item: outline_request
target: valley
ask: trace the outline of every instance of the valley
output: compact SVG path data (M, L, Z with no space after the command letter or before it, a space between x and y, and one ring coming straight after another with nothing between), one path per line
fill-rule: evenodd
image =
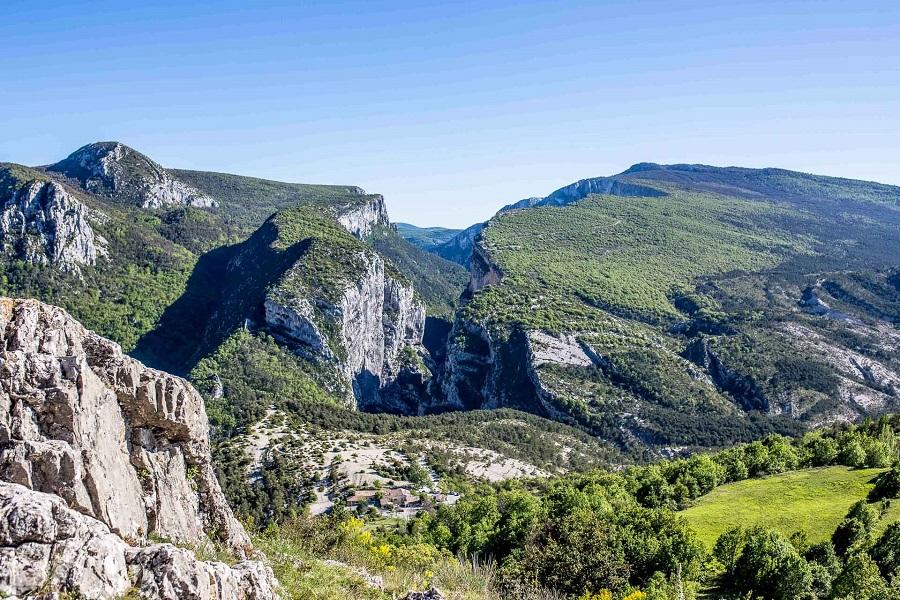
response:
M887 564L878 544L892 544L895 490L871 499L894 475L900 377L900 187L774 170L641 163L615 176L581 180L549 194L508 204L489 220L459 231L391 223L384 198L358 188L277 182L220 173L169 169L122 143L102 141L49 166L0 165L0 294L54 304L149 367L182 376L208 416L209 471L292 597L378 597L439 582L456 598L542 598L549 588L571 598L608 590L663 599L704 589L759 591L772 583L742 581L721 548L735 542L747 561L756 542L786 553L784 569L799 569L800 586L769 597L786 599L829 568L828 585L839 587L857 558ZM153 543L147 526L123 533L126 542ZM837 568L814 552L825 542L835 545ZM577 556L555 557L558 548L574 548ZM309 596L319 586L332 596Z

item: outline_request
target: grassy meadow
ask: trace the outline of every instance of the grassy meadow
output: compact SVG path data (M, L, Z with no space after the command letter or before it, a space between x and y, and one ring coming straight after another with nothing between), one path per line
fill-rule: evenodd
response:
M731 527L761 525L778 529L787 536L799 530L806 533L811 543L829 539L853 503L866 497L876 476L886 469L852 469L842 465L789 472L762 478L745 480L721 486L699 499L696 504L681 512L694 528L707 549L711 550L718 536ZM883 523L900 516L900 511L893 507L884 514Z

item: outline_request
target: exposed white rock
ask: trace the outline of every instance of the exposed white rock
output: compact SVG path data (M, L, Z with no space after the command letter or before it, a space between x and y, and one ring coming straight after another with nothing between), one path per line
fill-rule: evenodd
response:
M344 284L336 300L319 297L310 298L277 290L269 294L264 303L265 323L271 332L314 359L334 364L353 398L347 398L359 405L379 402L379 391L396 379L401 367L401 354L407 346L419 351L424 333L425 306L408 283L399 281L386 273L383 258L367 249L356 254L352 259L358 267L347 272L358 272Z
M224 563L200 561L188 550L168 544L156 544L143 548L129 548L126 552L128 567L134 586L143 598L166 600L268 600L278 597L271 572L260 561L243 561L231 566Z
M0 200L0 238L5 251L33 264L51 264L66 272L78 272L82 265L94 265L100 256L106 255L106 241L95 233L89 222L89 210L58 182L33 180Z
M122 598L129 589L137 589L142 598L158 600L263 600L277 597L271 571L260 561L243 561L231 566L221 563L209 563L198 560L191 551L170 544L130 545L101 522L72 509L58 496L32 490L16 484L0 482L0 595L16 597L50 597L53 592L65 591L80 598L101 600Z
M559 334L555 336L541 331L529 331L528 338L530 343L532 356L532 363L535 367L545 364L558 364L574 366L594 366L594 361L587 353L574 334Z
M171 176L164 168L143 154L118 142L101 142L84 146L59 163L49 166L50 170L61 172L80 181L86 190L97 194L120 198L140 205L145 208L158 208L171 205L186 205L196 207L217 207L217 201Z
M230 571L225 565L204 565L186 551L129 548L134 544L146 544L152 535L195 546L219 541L241 558L251 550L249 539L227 505L214 474L209 453L208 424L201 396L185 380L145 367L122 352L119 346L85 329L61 309L30 300L0 299L0 478L6 482L0 490L0 527L18 533L0 533L0 583L16 595L35 590L27 570L6 572L3 566L47 559L54 565L54 584L89 598L116 597L134 583L151 598L270 598L272 576L261 564ZM221 590L240 590L248 582L245 571L255 573L266 581L244 595L222 595ZM164 582L176 579L196 583L193 593Z
M121 596L131 587L125 556L127 544L99 521L68 508L62 499L50 494L35 492L22 486L0 481L0 595L25 596L39 591L45 587L70 591L86 598L113 598Z
M336 217L339 223L353 235L361 239L367 237L378 226L386 226L390 224L383 197L374 193L367 202L338 209ZM356 188L360 195L366 194L363 190Z
M872 358L850 349L833 344L810 328L794 323L788 323L783 326L784 330L802 346L813 351L821 358L837 369L844 376L861 381L874 390L890 393L894 396L900 396L900 372L899 372Z
M383 316L384 344L384 377L392 381L397 376L401 367L400 355L404 348L409 346L418 347L422 342L426 312L424 303L417 297L412 286L385 276Z

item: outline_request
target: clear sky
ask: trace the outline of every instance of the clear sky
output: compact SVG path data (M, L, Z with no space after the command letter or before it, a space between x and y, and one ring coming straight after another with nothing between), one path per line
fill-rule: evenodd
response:
M464 226L489 217L499 206L529 196L545 194L576 179L616 173L637 162L700 162L719 165L772 166L900 184L900 3L896 0L535 1L429 2L332 1L328 2L169 2L0 0L0 161L49 164L91 140L118 140L135 147L166 166L232 172L288 181L354 184L385 195L393 220L423 225Z

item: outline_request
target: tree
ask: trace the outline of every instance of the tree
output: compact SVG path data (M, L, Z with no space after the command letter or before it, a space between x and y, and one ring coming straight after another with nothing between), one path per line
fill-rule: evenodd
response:
M879 475L876 480L874 488L870 491L869 500L874 501L887 498L890 499L900 497L900 470L896 466L889 470Z
M867 504L865 500L861 500L852 506L844 520L837 528L832 537L832 542L838 555L843 556L847 555L852 548L866 541L873 528L878 516L877 510Z
M741 591L750 592L763 598L775 600L792 600L803 597L812 591L813 576L808 563L782 534L777 531L757 526L748 530L745 543L735 566L732 586Z
M832 593L835 598L845 598L855 600L881 600L887 596L888 588L881 576L877 565L868 554L860 552L853 555L848 559L847 564L842 572L834 581Z
M746 538L745 531L740 527L734 527L722 533L716 541L713 551L713 555L721 562L725 569L725 577L729 579L733 578L737 564L742 552Z
M871 550L871 556L878 566L882 575L886 578L892 578L900 573L900 523L892 523L879 538Z
M501 559L510 553L514 548L522 547L537 527L543 515L540 501L532 494L524 490L515 489L501 491L498 497L498 506L500 513L500 517L496 525L496 533L491 544L490 548L495 557Z
M853 467L860 468L866 465L866 452L858 438L855 435L848 439L841 450L839 458L842 464Z
M514 553L503 565L504 576L525 581L572 596L577 596L602 590L621 590L628 582L630 572L621 541L617 536L614 528L600 515L588 510L579 510L560 516L551 516L542 526L533 540L522 551Z

